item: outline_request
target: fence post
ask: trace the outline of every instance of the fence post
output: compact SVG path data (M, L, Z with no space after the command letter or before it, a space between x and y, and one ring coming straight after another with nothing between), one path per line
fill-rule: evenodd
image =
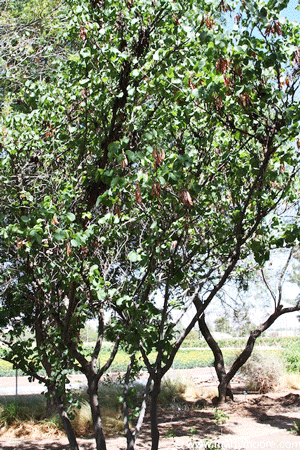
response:
M16 369L15 374L15 379L16 383L15 384L16 392L16 396L18 396L18 369Z

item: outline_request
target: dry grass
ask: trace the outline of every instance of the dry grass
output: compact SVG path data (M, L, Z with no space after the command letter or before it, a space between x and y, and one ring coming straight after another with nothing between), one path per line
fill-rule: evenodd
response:
M199 387L192 382L187 384L184 394L184 399L187 401L194 401L200 398L203 398L204 396L204 392L203 388Z
M103 426L105 433L108 436L113 436L121 434L125 433L124 432L124 425L122 417L119 413L119 415L113 411L104 411L104 415Z
M211 400L217 396L218 396L218 391L217 386L205 386L207 387L200 388L201 395L199 396L202 398L204 398L209 401L210 400Z
M208 400L210 400L219 394L216 386L210 386L202 387L198 385L193 381L192 377L184 378L181 376L173 376L165 379L162 385L160 397L160 400L163 405L167 406L170 404L178 402L183 401L193 402L201 398Z
M92 433L92 419L90 407L87 401L83 400L81 404L79 409L76 410L74 419L72 421L72 425L77 436L86 436Z
M285 373L281 379L281 386L284 388L299 390L300 390L300 374L290 373Z
M7 397L1 397L0 402L0 436L7 438L24 438L28 437L33 438L39 438L43 435L46 435L50 437L60 437L62 433L60 422L57 418L45 419L45 409L46 405L45 398L40 395L27 395L18 397L18 399Z
M43 421L39 422L22 421L22 422L17 421L9 426L5 426L0 428L0 437L5 438L22 438L39 439L43 436L47 435L47 438L61 438L64 434L60 428L50 422Z
M166 406L170 404L179 402L183 400L187 385L185 381L182 381L182 379L173 377L166 377L163 381L161 387L161 391L159 397L159 401L161 405Z
M104 431L107 436L111 436L119 434L124 432L124 426L122 416L119 407L116 408L115 405L110 406L104 405L106 406L101 406L101 415L103 419L103 425ZM89 437L93 435L93 430L92 417L90 408L89 404L86 400L82 400L80 407L75 412L75 416L72 421L72 425L77 436L85 437ZM113 398L111 403L114 403Z
M240 369L245 378L247 390L252 390L264 394L276 390L280 387L281 380L285 373L285 369L282 361L277 356L254 352L249 360Z

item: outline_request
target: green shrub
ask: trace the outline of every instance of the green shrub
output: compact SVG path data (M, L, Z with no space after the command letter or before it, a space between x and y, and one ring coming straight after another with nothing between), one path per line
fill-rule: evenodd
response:
M30 395L26 396L20 396L17 400L9 397L0 397L0 425L11 425L13 422L30 420L37 421L41 420L45 418L46 404L45 397L41 395Z
M20 413L18 405L15 403L10 403L6 405L5 405L2 410L0 414L0 425L3 426L9 426L15 422L20 419Z
M285 361L286 368L288 372L299 373L300 371L300 341L299 339L287 342L287 344L283 352L283 357Z
M16 422L33 420L40 417L40 411L33 410L30 405L22 404L18 402L12 402L10 401L0 407L0 426L9 426Z

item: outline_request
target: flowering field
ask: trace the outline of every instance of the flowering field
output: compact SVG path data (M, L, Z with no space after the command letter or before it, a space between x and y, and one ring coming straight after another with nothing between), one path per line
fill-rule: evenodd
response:
M181 349L176 356L173 364L173 368L179 369L212 366L213 364L213 357L212 352L208 349ZM124 351L119 351L111 367L110 371L125 371L130 358ZM0 360L0 376L13 376L15 372L11 364L1 359ZM234 355L237 353L237 349L223 349L223 353L225 362L233 359ZM109 352L103 352L100 356L100 362L102 366L109 356ZM153 362L155 358L155 354L153 352L149 357L151 362ZM278 350L274 349L266 351L273 354L278 352Z
M189 344L189 348L182 347L177 354L172 367L178 369L213 366L213 355L210 349L204 347L203 340L199 341L198 335L194 336L192 334L192 339L187 339L187 344ZM294 337L290 338L276 338L278 339L269 338L259 341L255 348L256 350L265 354L271 354L280 357L284 356L288 357L288 365L287 370L291 365L291 372L294 367L299 371L300 364L299 337ZM218 342L222 348L225 361L228 364L239 351L238 347L245 345L246 339L229 339ZM120 350L117 354L111 367L110 371L125 371L130 358L124 351ZM15 373L12 364L2 359L0 353L0 376L13 376ZM100 364L103 365L107 360L114 343L104 341L100 356ZM84 344L87 354L91 351L94 343L90 342ZM155 355L153 352L149 357L152 363L155 359ZM265 348L259 348L262 344ZM202 347L197 349L200 345Z
M12 376L15 374L15 370L13 368L12 364L8 362L1 359L0 360L0 376Z
M202 367L212 365L213 361L213 357L211 352L208 348L204 350L180 350L176 356L173 366L175 368L185 368ZM125 371L127 367L129 360L129 356L123 351L118 352L112 365L110 371ZM5 361L0 359L0 376L10 376L14 375L14 370L11 364ZM104 364L109 356L109 352L105 352L100 355L100 361L101 365ZM153 362L155 358L155 353L150 354L150 361Z

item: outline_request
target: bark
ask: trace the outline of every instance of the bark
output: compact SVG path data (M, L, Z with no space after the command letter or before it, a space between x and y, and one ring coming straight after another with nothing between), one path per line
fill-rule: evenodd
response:
M280 304L273 313L269 316L267 320L254 330L251 332L244 349L234 362L231 367L227 374L229 382L235 375L238 371L247 361L250 357L253 351L255 343L257 338L275 322L278 317L284 314L291 312L298 311L299 309L299 303L295 307L283 308Z
M63 426L69 442L69 450L79 450L77 442L75 433L67 413L65 406L66 403L64 399L65 389L65 384L59 390L55 383L51 382L48 385L47 408L47 412L49 416L53 415L58 412L62 421Z
M158 419L157 415L158 403L158 398L160 391L160 385L161 379L157 377L154 381L153 388L150 394L151 396L150 418L151 424L151 450L158 450L159 438Z
M142 402L139 415L134 431L130 430L129 419L128 396L129 383L131 368L134 357L133 355L128 366L127 371L125 376L124 393L123 413L124 417L124 426L125 434L127 442L127 450L134 450L135 443L140 431L144 419L151 382L151 377L149 376L146 384Z
M96 450L106 450L106 442L103 430L100 412L98 389L101 377L109 368L113 361L118 349L120 341L120 336L117 337L115 344L108 359L104 365L97 372L97 360L101 349L104 330L103 312L100 311L98 329L98 336L90 361L78 349L75 342L70 339L66 342L66 344L74 358L78 361L80 371L86 376L88 387L89 403L91 410L96 446Z
M61 386L60 393L58 387L55 383L55 381L49 381L46 383L48 392L47 400L46 413L48 417L52 416L58 411L62 421L63 426L67 436L69 442L69 446L70 450L79 450L74 430L71 423L65 408L64 393L65 395L65 385ZM42 325L39 320L35 319L35 323L36 341L38 346L42 345L44 340ZM51 380L52 374L52 366L47 357L47 355L43 355L42 360L42 364L47 374L48 380Z
M61 401L57 398L58 409L63 425L65 431L69 442L69 446L70 450L79 450L79 449L74 431L74 430L71 423L67 413L65 409L63 401Z
M88 390L90 405L92 416L94 432L95 433L96 447L97 450L106 450L106 443L101 420L99 403L98 394L98 390L99 378L93 373L87 375L88 383Z
M135 437L133 433L130 428L129 419L128 397L128 393L130 376L131 368L134 357L135 356L132 356L126 372L124 388L124 396L123 409L124 423L124 427L127 444L127 450L132 450L134 449L135 441Z
M49 418L53 416L57 413L58 409L58 406L56 396L56 391L55 386L51 383L50 382L47 386L47 395L46 412L46 416Z
M150 376L149 376L145 389L143 399L139 416L135 429L134 433L135 441L139 435L146 411L147 401L149 393L151 382L152 380Z
M226 401L226 397L230 397L233 401L233 396L229 381L228 380L222 351L210 332L210 331L206 324L204 312L198 321L200 330L207 343L212 351L214 355L214 365L217 375L219 383L218 387L219 397L219 402L222 403Z

